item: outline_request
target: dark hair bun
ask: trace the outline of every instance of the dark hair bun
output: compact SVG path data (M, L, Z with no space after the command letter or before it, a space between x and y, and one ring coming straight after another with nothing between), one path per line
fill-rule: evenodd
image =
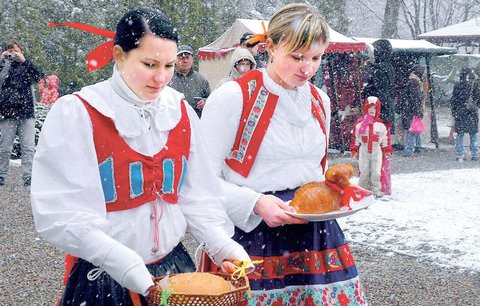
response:
M160 37L178 42L178 34L176 29L170 21L161 11L150 8L139 8L130 10L121 18L117 25L116 31L115 44L120 46L126 52L138 47L141 38L146 34L153 34Z

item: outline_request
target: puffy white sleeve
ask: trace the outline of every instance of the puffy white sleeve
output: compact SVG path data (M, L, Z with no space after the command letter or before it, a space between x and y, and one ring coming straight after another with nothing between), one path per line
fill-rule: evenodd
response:
M142 258L134 251L109 236L111 225L106 217L106 210L93 139L91 120L83 104L75 96L65 96L58 100L50 111L44 124L34 159L31 192L32 208L36 229L43 238L57 247L75 256L83 259L103 269L121 285L135 292L144 294L153 283Z
M222 204L225 200L224 193L220 185L221 180L216 176L210 164L206 150L203 144L202 136L199 130L200 123L197 116L191 107L188 106L192 129L190 155L188 161L186 174L179 197L179 205L187 221L188 229L199 243L205 243L208 254L216 264L220 266L224 259L235 259L243 261L250 261L249 256L239 244L230 238L233 234L233 225L228 217Z
M243 106L243 99L241 89L238 83L232 81L224 84L212 92L207 101L202 113L201 126L205 141L206 148L214 169L216 173L219 177L223 177L222 170L225 166L225 159L228 155L234 143L239 124ZM253 213L253 209L258 199L262 195L246 187L241 187L225 181L222 178L221 185L227 198L226 203L226 210L229 217L237 227L247 232L252 230L260 223L261 218Z

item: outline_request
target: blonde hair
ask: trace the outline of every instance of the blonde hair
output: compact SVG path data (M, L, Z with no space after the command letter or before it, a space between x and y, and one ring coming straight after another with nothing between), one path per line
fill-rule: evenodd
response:
M298 3L293 3L284 6L278 10L270 20L268 28L267 37L271 39L275 45L282 43L286 44L287 52L293 52L298 50L307 49L315 42L320 41L328 45L329 41L329 29L328 25L316 8L308 4Z

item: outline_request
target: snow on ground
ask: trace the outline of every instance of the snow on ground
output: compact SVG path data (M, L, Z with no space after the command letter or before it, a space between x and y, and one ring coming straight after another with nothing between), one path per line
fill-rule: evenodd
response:
M463 169L392 175L393 189L393 194L382 201L378 200L368 208L348 217L337 219L346 236L347 240L352 244L367 245L372 247L433 261L443 266L453 267L480 272L480 176L479 169Z

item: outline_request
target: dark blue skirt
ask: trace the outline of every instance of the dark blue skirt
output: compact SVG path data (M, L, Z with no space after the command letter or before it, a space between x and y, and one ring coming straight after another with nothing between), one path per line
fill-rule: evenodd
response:
M288 225L272 228L263 222L252 231L248 233L236 228L234 239L242 245L253 260L264 260L263 264L257 265L255 272L249 275L250 285L253 295L247 297L249 305L300 305L343 304L347 300L349 305L361 305L366 303L363 289L360 284L354 260L344 236L336 220L331 220L297 225ZM272 193L286 202L293 197L295 189Z
M70 274L69 278L59 305L80 305L84 306L97 305L110 305L114 306L123 305L133 305L129 290L121 286L104 271L95 280L91 281L87 279L87 274L96 267L92 264L82 259L78 259ZM147 268L154 277L170 274L189 272L195 271L195 266L184 246L180 243L165 257L158 262L148 265ZM139 295L142 305L148 305L143 296Z

